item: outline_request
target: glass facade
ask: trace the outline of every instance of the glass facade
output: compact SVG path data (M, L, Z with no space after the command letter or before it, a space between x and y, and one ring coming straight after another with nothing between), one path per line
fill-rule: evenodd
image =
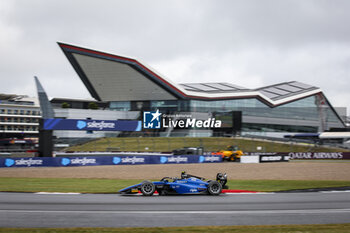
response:
M190 111L199 112L212 112L219 111L217 112L234 111L242 111L243 116L253 116L260 117L277 118L288 119L305 120L318 121L320 117L319 110L316 104L316 96L312 96L279 106L275 107L271 107L254 98L248 99L225 100L215 101L205 101L191 100L190 107L191 107ZM327 121L334 122L340 122L336 115L330 107L326 104L326 111Z
M169 100L165 101L151 101L151 105L150 106L152 110L154 110L159 109L160 111L167 112L184 112L188 111L188 105L189 107L188 101L184 101L178 100L180 101L174 100Z
M143 103L143 106L150 106L143 110L150 110L154 111L158 109L163 113L180 112L219 112L242 111L243 122L242 126L242 130L247 131L283 132L317 132L321 117L324 117L325 123L337 123L341 125L342 123L333 110L328 104L324 105L321 110L317 105L317 96L311 96L275 107L271 107L262 102L258 99L254 98L223 100L176 100L154 101L147 101ZM131 110L138 111L142 109L138 108L132 109L136 105L129 102L110 102L110 109L130 111ZM284 120L285 124L280 122L275 124L269 123L261 123L265 119L270 119ZM244 117L251 117L251 119L261 119L256 122L244 122ZM298 126L292 123L296 121L299 122ZM313 124L309 126L308 122L313 122ZM300 124L301 121L306 123L304 124Z
M111 110L124 111L130 111L131 109L131 102L129 101L122 101L116 102L116 101L114 102L110 102L109 107Z

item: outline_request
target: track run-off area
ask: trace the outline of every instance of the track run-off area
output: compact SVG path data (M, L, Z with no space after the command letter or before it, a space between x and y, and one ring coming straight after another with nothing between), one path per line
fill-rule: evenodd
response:
M99 194L54 194L22 193L0 193L0 227L150 227L173 226L244 225L269 225L292 224L317 224L350 223L350 191L345 191L331 192L293 193L276 193L224 194L217 196L196 195L174 196L160 196L156 195L149 197L137 195Z

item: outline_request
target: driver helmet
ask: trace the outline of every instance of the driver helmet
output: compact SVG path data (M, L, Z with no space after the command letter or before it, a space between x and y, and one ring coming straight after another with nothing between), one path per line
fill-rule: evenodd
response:
M217 175L217 180L223 180L227 179L227 176L225 172L225 174L219 173Z
M182 171L181 174L181 178L184 179L188 177L186 172L184 171Z

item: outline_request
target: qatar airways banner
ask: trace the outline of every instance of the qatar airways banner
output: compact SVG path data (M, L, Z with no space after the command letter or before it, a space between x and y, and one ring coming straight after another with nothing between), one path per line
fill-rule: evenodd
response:
M350 152L288 152L267 152L263 153L255 152L246 153L246 154L251 155L270 156L288 156L290 160L295 159L330 159L335 160L350 159Z
M94 120L72 119L44 119L43 130L79 130L102 131L141 131L142 127L141 121L131 120Z
M339 160L346 159L350 159L350 152L290 152L288 154L291 160L292 159L332 159Z
M172 164L195 163L207 163L222 162L221 156L217 155L166 155L162 156L152 155L130 155L126 156L99 156L95 157L91 156L73 157L58 157L54 158L50 157L18 158L0 158L0 168L3 167L60 167L83 166L111 165L131 165L154 164Z

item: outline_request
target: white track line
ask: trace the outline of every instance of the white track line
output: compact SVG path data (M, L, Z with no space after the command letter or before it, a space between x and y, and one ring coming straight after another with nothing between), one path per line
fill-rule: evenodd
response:
M349 192L350 194L350 190L335 190L333 191L320 191L320 193L345 193Z
M182 211L184 210L176 211L148 211L150 210L144 211L107 211L85 210L84 211L80 210L75 211L73 210L0 210L0 213L33 213L64 214L68 213L75 214L226 214L285 214L318 214L341 213L350 213L350 209L309 209L307 210L253 210L231 211L221 211L201 210L195 211L197 210Z
M54 192L38 192L33 194L39 194L50 195L54 194L52 195L77 195L82 193L72 193L74 192L68 193Z
M224 193L221 195L253 195L258 194L256 195L267 194L276 194L273 192L260 192L254 193L246 192L248 193L243 192L241 193Z

